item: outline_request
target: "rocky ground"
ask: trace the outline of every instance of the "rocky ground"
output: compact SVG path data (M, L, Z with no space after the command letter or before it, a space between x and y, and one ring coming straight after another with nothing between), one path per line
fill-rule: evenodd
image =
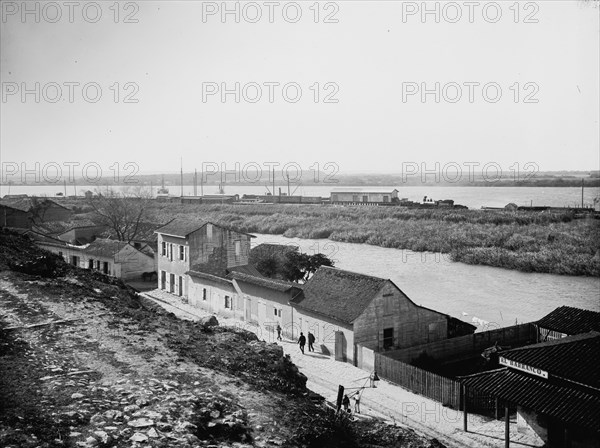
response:
M306 379L277 345L258 341L254 334L238 329L216 325L214 321L197 322L183 321L144 299L118 280L67 265L55 256L47 254L19 236L2 231L0 235L0 446L7 447L303 447L441 447L438 441L426 439L409 430L377 421L352 421L335 413L322 398L306 389Z

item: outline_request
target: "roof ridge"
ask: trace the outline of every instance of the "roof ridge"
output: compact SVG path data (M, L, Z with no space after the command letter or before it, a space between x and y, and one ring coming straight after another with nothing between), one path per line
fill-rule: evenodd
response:
M388 281L389 279L372 275L370 274L365 274L360 272L352 271L345 269L338 268L333 266L320 266L318 270L317 271L322 269L327 270L331 270L337 272L346 273L363 277L375 279L381 281Z
M563 338L540 342L533 344L504 351L499 353L507 353L520 351L542 349L547 347L565 345L599 337L600 337L600 332L592 330L588 332L569 336Z

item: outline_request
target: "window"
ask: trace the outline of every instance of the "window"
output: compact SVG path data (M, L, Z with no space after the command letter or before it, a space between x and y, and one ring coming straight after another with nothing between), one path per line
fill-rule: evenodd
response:
M100 269L100 267L101 263L100 260L96 260L96 268L99 272Z
M387 328L383 330L383 348L385 349L393 347L394 343L394 339L393 332L394 334L393 328Z
M394 313L394 307L393 294L387 293L388 294L383 294L384 310L384 315L390 315Z
M162 243L162 256L167 256L167 248L166 243L164 240Z
M175 290L175 275L173 274L169 274L169 292L174 294Z
M368 197L367 195L363 195L362 200L364 202L368 202Z
M207 300L207 289L205 288L203 288L203 296L202 300L205 301Z
M241 255L241 241L236 241L234 242L235 252L235 256L238 257Z
M225 308L231 309L232 308L231 304L231 300L230 296L225 295L227 296L224 297L225 303Z
M389 195L384 195L383 198L383 202L385 203L390 202L389 199Z
M337 202L338 200L338 196L337 194L333 194L331 198L332 202Z
M108 275L109 273L110 275L109 264L108 262L103 262L103 273Z
M274 313L274 316L277 317L281 317L281 314L282 310L277 308L275 308L273 309Z
M73 255L71 258L71 264L75 266L78 266L79 264L79 257Z
M88 262L88 269L92 270L94 267L94 263L93 259L89 259Z
M173 261L173 244L171 243L169 243L169 257L170 261Z
M185 259L185 246L181 245L179 247L179 259L182 261L186 260Z
M179 279L178 284L179 288L178 289L178 294L179 296L183 296L183 277L181 276L179 276L178 281Z
M161 289L164 290L166 289L166 271L162 271L161 269L161 281L160 286L161 284Z
M59 256L63 257L63 253L64 252L60 251L58 253Z
M359 196L357 195L353 195L352 197L352 201L354 202L358 202L359 200Z

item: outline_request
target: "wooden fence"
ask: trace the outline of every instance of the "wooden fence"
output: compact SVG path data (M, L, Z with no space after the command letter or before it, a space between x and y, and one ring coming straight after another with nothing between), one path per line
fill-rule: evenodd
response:
M459 381L439 375L388 357L383 353L374 353L374 358L375 369L379 377L396 384L410 391L438 402L453 409L462 410L461 385ZM494 398L489 395L470 390L467 395L468 407L471 411L480 412L488 414L495 410L496 404Z
M478 356L487 348L493 346L496 342L500 345L514 347L525 345L532 342L536 342L536 328L534 324L527 323L518 325L491 330L415 346L403 349L394 350L385 352L386 356L393 359L407 363L410 363L422 353L424 352L431 357L443 362L448 361L456 362L472 358L474 356Z
M461 409L461 386L459 382L405 363L390 358L380 353L375 353L375 364L377 373L380 377L396 384L410 391L434 400L452 408L457 409Z

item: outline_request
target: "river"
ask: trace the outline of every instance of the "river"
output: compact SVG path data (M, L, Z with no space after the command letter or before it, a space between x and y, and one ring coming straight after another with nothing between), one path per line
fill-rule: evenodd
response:
M390 279L417 304L443 312L468 322L478 324L478 331L538 320L558 306L568 305L600 312L600 278L567 276L549 274L527 273L494 267L469 265L450 261L447 255L424 253L359 244L334 242L327 239L311 240L296 238L286 238L280 235L255 234L256 238L251 242L253 247L262 243L291 244L298 246L301 251L310 254L321 252L335 260L335 266L339 268Z
M414 201L421 201L425 195L435 200L452 199L458 204L464 205L472 209L479 209L483 206L502 207L509 203L514 203L520 206L530 206L581 207L581 188L575 187L498 187L460 186L388 186L390 191L394 188L399 189L399 198L407 198ZM87 189L93 192L102 191L107 187L100 185L68 185L65 189L62 184L49 185L0 185L0 197L6 194L23 194L53 197L58 193L82 196ZM326 184L321 186L291 187L290 193L296 195L330 197L330 191L338 184ZM225 185L226 194L255 194L260 195L265 194L267 190L265 186ZM600 196L600 188L596 187L584 188L584 206L593 206L594 198ZM170 195L180 196L182 191L181 187L176 185L169 185ZM205 186L203 190L204 194L217 194L217 186ZM184 186L183 195L193 195L193 186ZM157 186L153 186L153 194L157 194ZM282 187L282 193L287 192L287 188ZM199 186L196 193L200 194ZM379 186L375 188L387 188Z

